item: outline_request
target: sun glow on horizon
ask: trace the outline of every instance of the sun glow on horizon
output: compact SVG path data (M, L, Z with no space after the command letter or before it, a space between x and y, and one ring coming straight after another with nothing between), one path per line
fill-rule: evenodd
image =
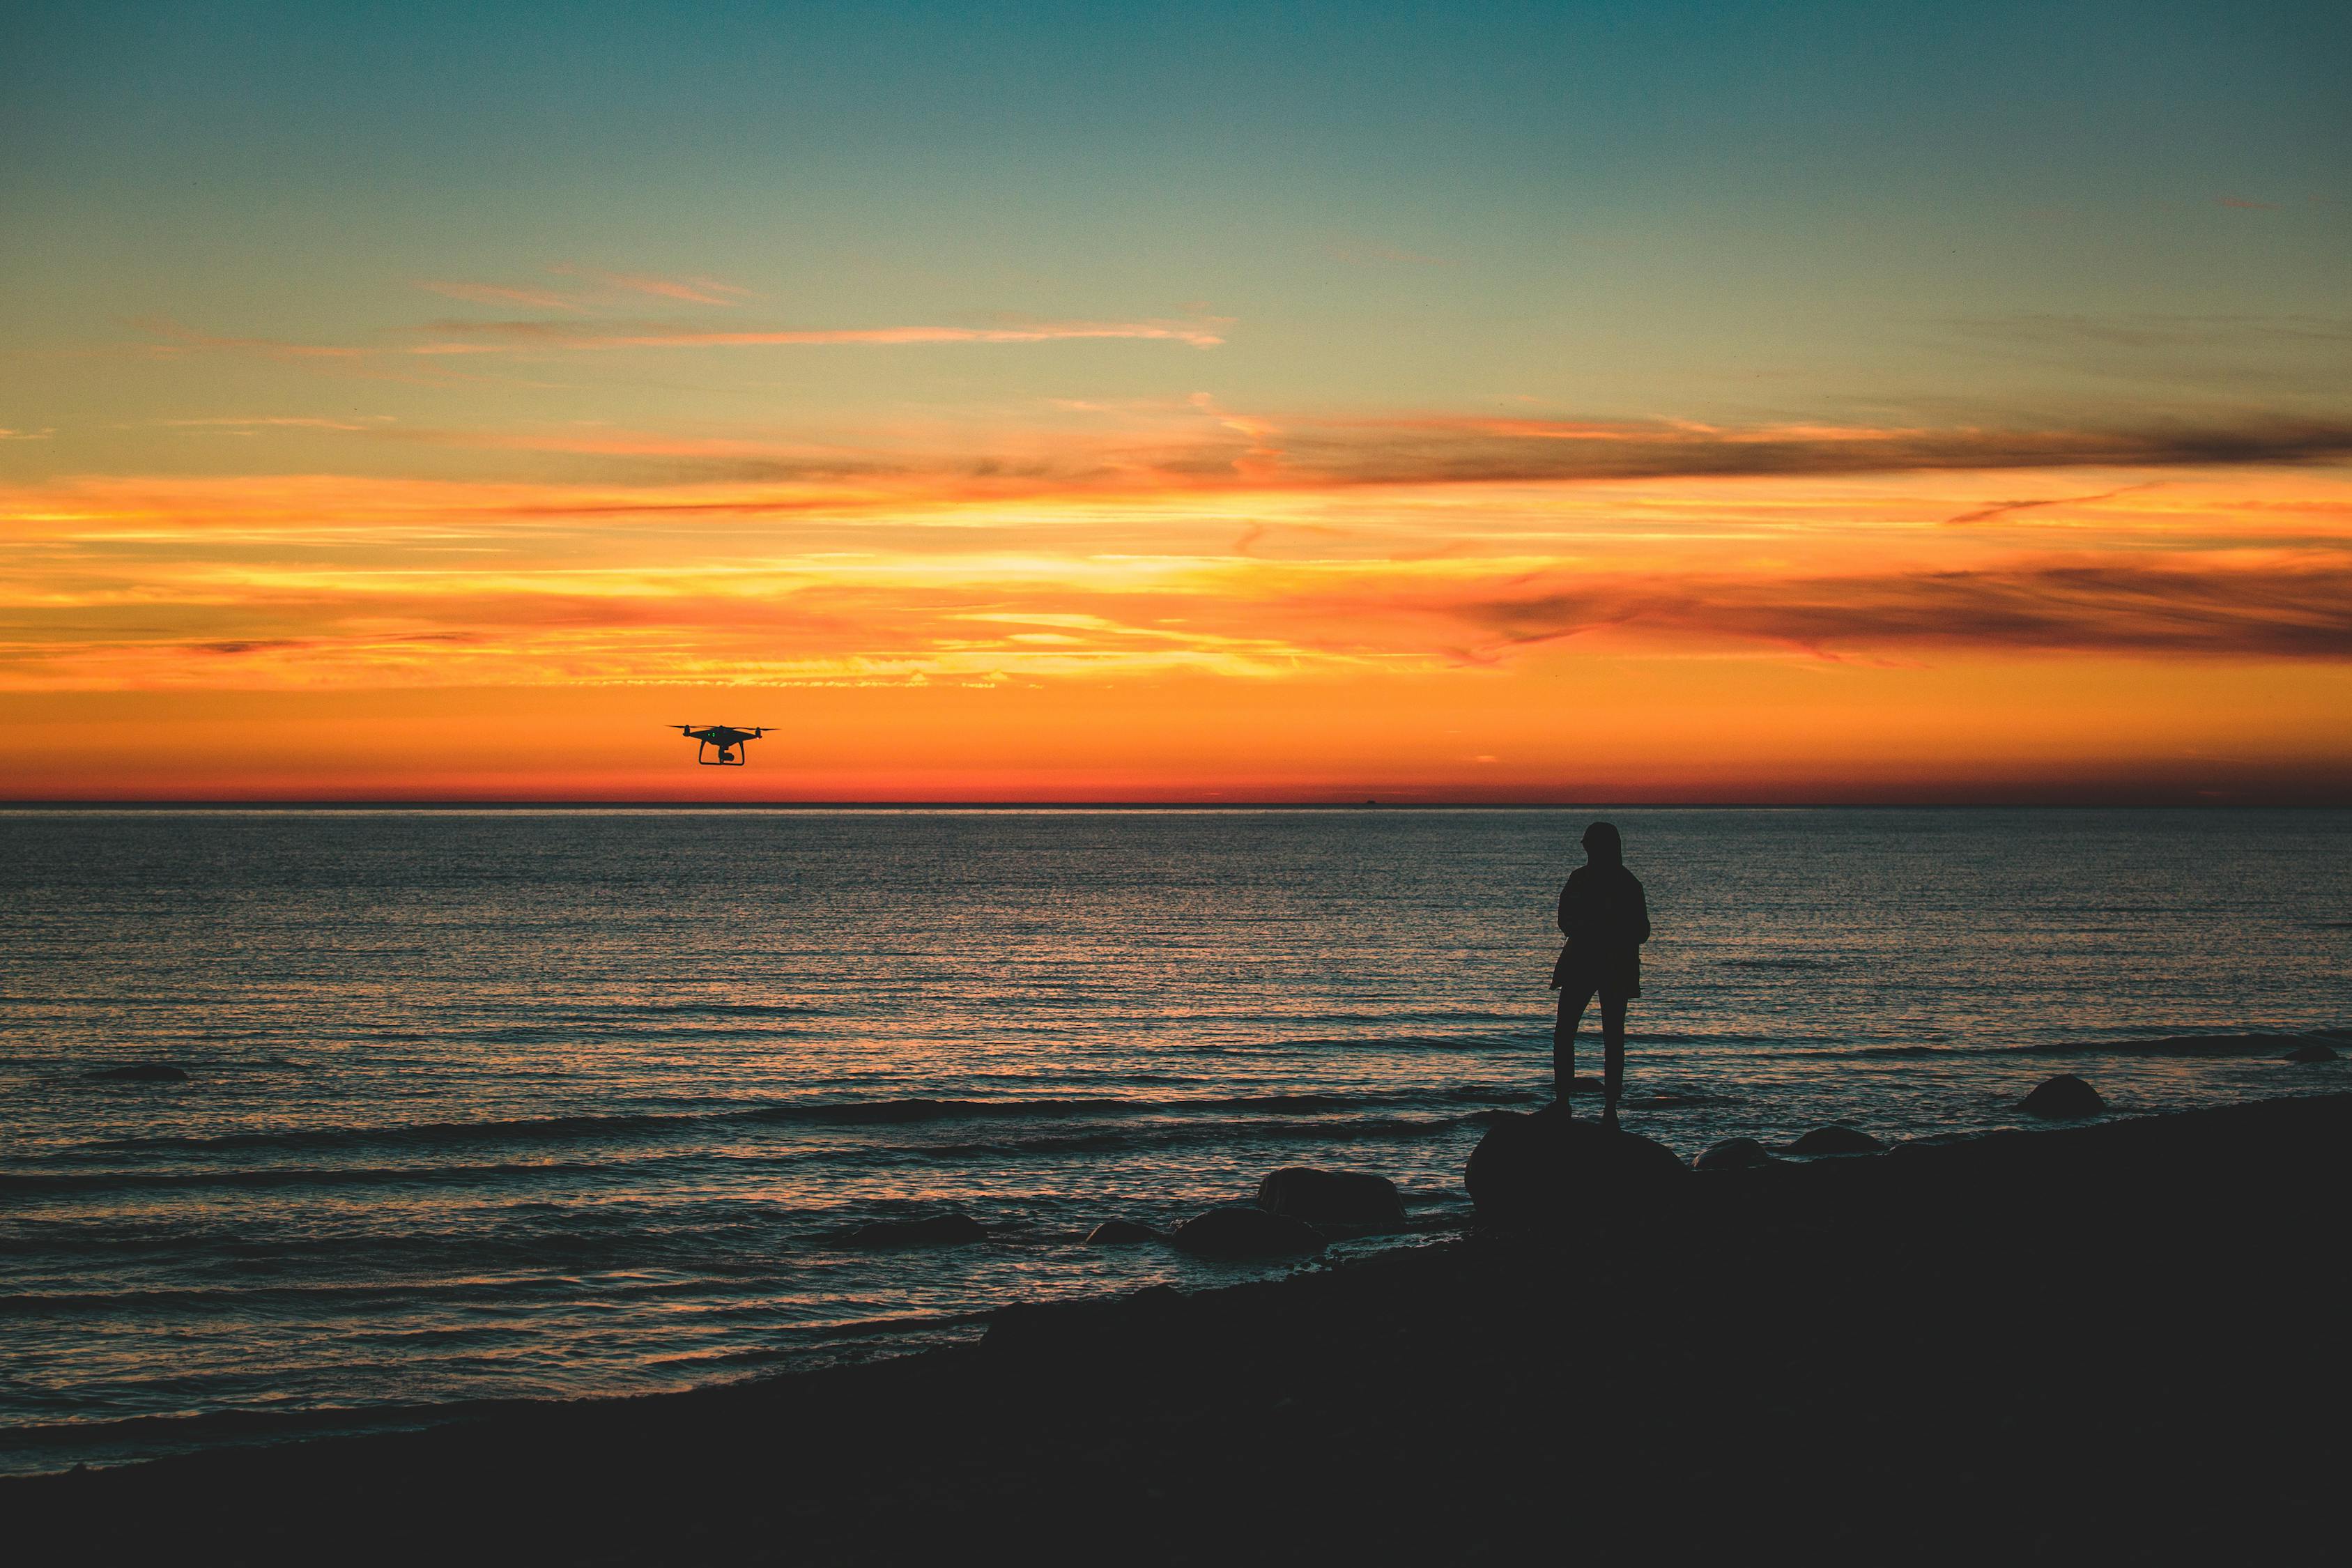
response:
M1256 488L1244 481L999 496L706 483L642 488L309 475L77 479L0 491L11 539L0 690L13 713L13 796L147 795L566 798L1318 798L1373 790L1421 798L1913 796L2012 789L2063 796L2082 779L2197 774L2189 733L2303 795L2341 761L2324 739L2352 637L2352 474L2319 469L2027 470ZM668 709L757 709L802 734L740 779L681 773L641 719L648 689ZM93 780L73 729L39 716L95 694L149 727L133 768L117 759ZM279 718L322 700L357 712L385 743L323 742L319 721ZM198 694L228 746L196 745L163 716ZM562 713L567 737L494 715L520 707ZM521 748L477 744L485 723L534 734ZM2221 693L2202 717L2180 710L2195 686Z

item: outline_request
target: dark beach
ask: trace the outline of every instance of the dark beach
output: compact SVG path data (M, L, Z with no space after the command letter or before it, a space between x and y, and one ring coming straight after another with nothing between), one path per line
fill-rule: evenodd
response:
M982 1343L688 1394L509 1409L423 1431L213 1452L110 1470L0 1483L0 1514L21 1561L246 1560L905 1561L926 1554L998 1559L1507 1561L1585 1548L1679 1561L1731 1552L1859 1561L2321 1556L2342 1512L2347 1263L2339 1213L2352 1165L2352 1095L2331 1094L1695 1176L1661 1205L1580 1217L1565 1231L1475 1233L1266 1284L1003 1312Z

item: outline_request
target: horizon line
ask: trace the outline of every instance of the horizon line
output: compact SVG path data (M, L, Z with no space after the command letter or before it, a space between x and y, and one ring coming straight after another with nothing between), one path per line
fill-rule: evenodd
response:
M65 797L0 801L0 813L49 811L331 811L334 810L496 811L638 810L716 811L1340 811L2015 810L2352 809L2352 796L2309 799L2149 799L1714 800L1699 801L1614 800L1549 801L1340 800L973 800L970 799L684 801L662 799L383 798L212 798Z

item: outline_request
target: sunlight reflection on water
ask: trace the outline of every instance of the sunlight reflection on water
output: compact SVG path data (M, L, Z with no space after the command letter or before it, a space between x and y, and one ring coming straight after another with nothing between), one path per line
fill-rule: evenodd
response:
M1486 1113L1548 1098L1550 907L1584 813L1395 812L115 813L1 815L0 1308L12 1348L0 1425L82 1424L239 1409L318 1409L682 1386L806 1356L860 1325L952 1321L1003 1299L1234 1278L1155 1247L1087 1250L1076 1241L1103 1217L1170 1225L1292 1163L1381 1171L1431 1223L1460 1213L1459 1171ZM2048 1048L2352 1024L2352 814L2322 812L1615 811L1658 924L1633 1021L1632 1115L1678 1151L1843 1120L1893 1138L2006 1125L2023 1089L2055 1070L2083 1071L2125 1112L2333 1086L2329 1070L2283 1067L2273 1047L2189 1056ZM900 1254L844 1250L847 1228L950 1204L982 1219L990 1245ZM89 1082L92 1067L160 1058L189 1067L184 1086ZM0 1447L0 1467L71 1463L70 1442Z

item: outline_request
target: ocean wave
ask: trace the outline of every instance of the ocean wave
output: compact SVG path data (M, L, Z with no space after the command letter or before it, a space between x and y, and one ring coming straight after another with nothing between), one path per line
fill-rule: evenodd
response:
M1389 1025L1410 1022L1520 1024L1537 1021L1524 1012L1506 1013L1482 1009L1402 1008L1377 1012L1348 1011L1284 1014L1238 1013L1222 1016L1286 1026L1359 1024Z
M623 1134L648 1132L705 1120L698 1116L668 1114L626 1114L460 1122L432 1122L375 1127L332 1127L203 1135L147 1135L93 1141L81 1147L93 1152L208 1152L326 1150L375 1145L407 1146L589 1140Z
M632 1022L606 1018L579 1022L542 1021L527 1024L453 1026L436 1038L504 1046L614 1042L652 1044L687 1040L771 1039L800 1033L794 1026L749 1022L731 1026L722 1021L695 1022L674 1016L671 1022Z
M1660 1031L1646 1032L1629 1029L1625 1037L1629 1047L1666 1045L1691 1045L1720 1047L1778 1047L1787 1044L1787 1037L1747 1033L1723 1032L1718 1033ZM1592 1019L1587 1018L1586 1030L1591 1029Z
M131 1310L158 1304L194 1310L273 1300L401 1300L420 1293L436 1300L621 1299L642 1295L721 1295L772 1285L775 1257L797 1231L831 1215L831 1208L737 1199L646 1210L637 1205L569 1206L533 1202L440 1215L441 1226L383 1229L362 1210L347 1207L320 1219L234 1221L216 1213L176 1223L128 1226L106 1220L44 1224L26 1236L0 1236L0 1255L20 1260L10 1271L17 1292L0 1296L0 1315L51 1310ZM121 1290L84 1289L95 1282L81 1259L100 1255L116 1259L139 1254L139 1267L100 1277L134 1281Z
M541 1280L476 1279L449 1282L418 1281L328 1281L302 1284L259 1284L242 1280L233 1285L120 1289L116 1290L0 1293L0 1319L68 1315L139 1317L163 1312L250 1312L261 1307L332 1303L350 1310L376 1303L404 1306L423 1302L508 1302L521 1300L525 1282L544 1294L555 1294Z
M1242 1143L1411 1140L1431 1136L1485 1121L1491 1112L1424 1119L1384 1117L1309 1121L1265 1121L1209 1125L1163 1126L921 1146L901 1152L940 1160L966 1160L1042 1153L1055 1154L1125 1152L1203 1142Z
M1303 1091L1201 1097L1075 1097L1007 1100L909 1099L875 1101L781 1105L735 1113L747 1120L867 1124L907 1123L987 1118L1046 1119L1094 1117L1116 1118L1209 1113L1345 1113L1370 1108L1408 1105L1432 1100L1489 1100L1509 1103L1533 1098L1532 1092L1507 1085L1465 1085L1424 1091L1317 1092Z
M2018 1054L2050 1055L2180 1057L2254 1057L2282 1053L2310 1042L2313 1037L2297 1034L2254 1033L2240 1035L2186 1036L2105 1042L2036 1044L2013 1047Z
M1187 1146L1400 1141L1427 1137L1492 1120L1500 1110L1490 1109L1447 1116L1328 1116L1308 1121L1280 1117L1101 1125L1056 1133L1024 1133L940 1142L874 1142L845 1148L800 1150L759 1157L762 1166L820 1163L850 1168L1097 1153L1111 1154ZM187 1170L123 1170L0 1173L0 1195L23 1198L98 1196L140 1192L160 1193L312 1188L326 1190L411 1185L457 1192L581 1177L627 1187L643 1181L646 1160L515 1163L389 1167L267 1166ZM1725 1102L1712 1098L1669 1095L1629 1101L1633 1108L1669 1109ZM28 1249L50 1251L57 1240L44 1233ZM0 1257L26 1248L0 1237ZM657 1163L698 1163L701 1156L683 1155Z
M917 1124L970 1120L1129 1119L1177 1115L1333 1114L1428 1102L1517 1103L1535 1097L1530 1090L1507 1085L1467 1085L1431 1090L1347 1093L1280 1092L1192 1098L1073 1097L996 1100L964 1099L905 1098L859 1101L789 1102L701 1110L457 1122L442 1121L378 1127L332 1127L201 1135L146 1135L92 1141L59 1158L87 1159L90 1154L324 1151L371 1147L430 1147L509 1143L608 1142L740 1123L787 1123L848 1126Z
M1234 1054L1252 1055L1282 1050L1316 1050L1335 1048L1475 1051L1523 1046L1538 1034L1548 1041L1550 1028L1549 1021L1528 1019L1523 1032L1507 1036L1493 1033L1473 1036L1444 1036L1412 1034L1356 1037L1311 1037L1284 1039L1259 1046L1238 1047L1194 1047Z
M583 1016L593 1017L604 1013L638 1013L653 1015L703 1016L782 1016L820 1014L827 1009L814 1004L789 1003L679 1002L615 1005L600 1007Z
M189 1170L0 1173L0 1194L66 1194L215 1187L255 1188L465 1183L610 1173L614 1167L603 1163L552 1162L399 1167L264 1167Z
M1777 1054L1801 1058L2052 1057L2259 1058L2277 1055L2315 1040L2341 1039L2341 1035L2329 1030L2306 1033L2264 1033L2142 1037L2099 1041L2032 1042L2021 1044L1938 1046L1919 1044L1792 1049Z

